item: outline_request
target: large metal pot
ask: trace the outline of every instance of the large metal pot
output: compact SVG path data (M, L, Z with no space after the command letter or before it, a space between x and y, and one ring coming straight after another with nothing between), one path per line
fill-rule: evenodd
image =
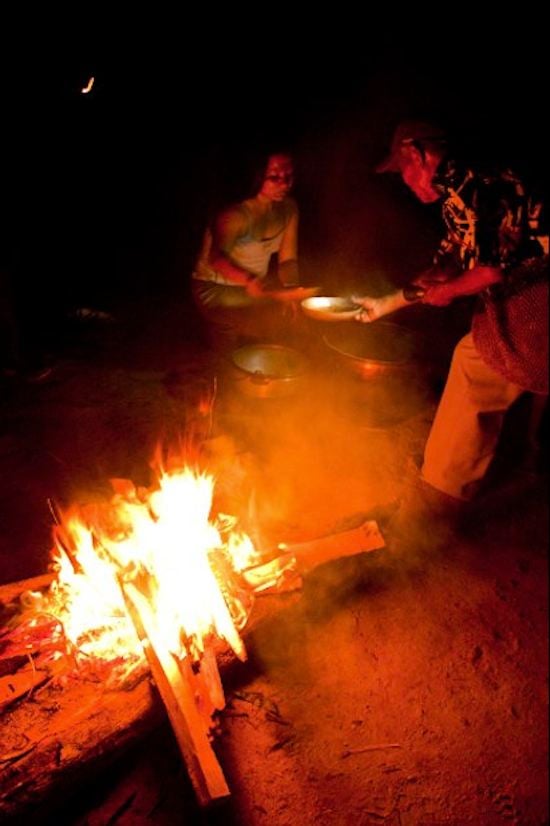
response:
M415 331L390 322L375 321L368 324L346 322L342 325L335 325L323 339L332 354L332 359L339 368L334 370L335 377L347 380L338 383L339 394L337 401L339 411L344 415L359 416L363 425L378 428L391 427L417 413L426 406L431 397L425 358L425 346L423 336Z
M418 368L421 349L421 343L417 334L403 326L388 322L377 321L369 324L362 324L355 322L346 323L333 329L323 337L325 343L334 355L336 359L345 369L366 380L405 377Z
M306 374L308 363L307 359L298 351L281 345L271 344L256 344L244 346L236 350L231 354L232 376L239 391L248 396L258 398L283 398L292 395L300 389Z

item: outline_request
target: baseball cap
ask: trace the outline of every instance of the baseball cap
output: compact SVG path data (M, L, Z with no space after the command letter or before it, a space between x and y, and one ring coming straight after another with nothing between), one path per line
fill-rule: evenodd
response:
M428 121L416 120L406 120L399 123L395 130L391 143L390 154L376 167L375 171L379 173L384 172L398 172L400 168L399 161L402 147L415 142L431 141L442 142L446 141L447 135L446 130L439 125Z

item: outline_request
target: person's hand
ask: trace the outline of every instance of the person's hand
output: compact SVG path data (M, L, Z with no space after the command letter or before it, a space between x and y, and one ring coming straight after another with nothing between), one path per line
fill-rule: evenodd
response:
M359 322L368 323L386 315L399 309L407 304L403 296L402 290L380 297L357 297L353 296L352 300L361 307L355 317Z
M293 302L282 303L282 313L283 317L287 319L291 323L295 323L300 315L299 303L295 301L291 301Z
M262 281L255 277L251 277L246 283L245 287L247 295L253 298L258 298L265 295L266 292L263 287Z

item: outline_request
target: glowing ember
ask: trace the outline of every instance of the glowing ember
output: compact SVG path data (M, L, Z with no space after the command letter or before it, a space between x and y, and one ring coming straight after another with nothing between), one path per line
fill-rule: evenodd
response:
M210 637L225 639L240 659L245 659L246 652L238 632L246 622L252 603L252 597L239 573L258 561L259 557L247 535L235 531L236 520L228 516L211 517L214 484L211 476L185 468L169 475L161 470L157 488L147 491L138 490L129 482L114 482L115 495L109 504L101 507L75 509L63 515L63 524L57 528L55 558L57 578L45 599L44 609L58 617L63 624L65 635L80 654L107 660L123 657L127 660L143 661L141 646L126 610L121 585L129 581L144 594L151 605L158 631L168 649L178 657L200 658Z

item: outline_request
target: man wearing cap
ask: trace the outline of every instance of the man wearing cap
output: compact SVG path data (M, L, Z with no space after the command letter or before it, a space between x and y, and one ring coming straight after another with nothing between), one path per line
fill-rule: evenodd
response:
M453 158L444 129L426 121L406 121L396 127L389 156L376 171L397 173L418 198L426 205L440 200L446 232L434 256L432 268L406 287L379 298L366 296L355 300L362 305L358 320L369 323L414 301L442 307L463 296L477 296L471 331L459 341L455 349L446 385L426 444L419 488L431 511L448 514L473 497L494 456L505 412L526 390L543 397L548 393L548 237L540 232L541 206L527 191L518 176L510 170L481 172Z

